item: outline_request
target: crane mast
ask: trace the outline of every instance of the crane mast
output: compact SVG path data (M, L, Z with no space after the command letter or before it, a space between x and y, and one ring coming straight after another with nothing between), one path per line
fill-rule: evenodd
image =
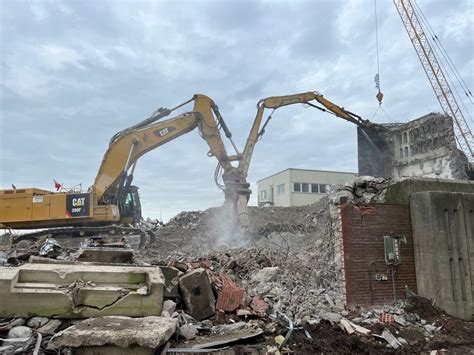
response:
M470 163L474 163L474 146L472 133L453 93L431 44L427 37L411 0L393 0L405 28L421 63L444 113L452 118L454 122L454 129L455 135L458 145L467 157Z

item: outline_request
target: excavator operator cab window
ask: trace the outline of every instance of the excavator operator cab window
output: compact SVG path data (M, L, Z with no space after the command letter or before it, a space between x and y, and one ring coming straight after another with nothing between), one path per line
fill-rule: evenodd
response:
M134 222L138 222L141 218L141 207L137 188L132 186L127 193L123 201L123 209L121 212L121 217L131 217Z
M133 197L132 192L128 192L125 199L124 204L126 210L129 210L127 209L132 208L133 210L134 201Z

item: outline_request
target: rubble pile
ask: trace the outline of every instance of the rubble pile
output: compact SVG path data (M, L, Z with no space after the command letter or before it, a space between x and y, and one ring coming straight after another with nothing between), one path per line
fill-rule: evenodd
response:
M420 353L443 354L447 348L453 353L471 353L473 346L474 323L452 318L434 306L431 301L412 294L405 302L370 309L354 310L339 309L337 305L327 307L326 315L317 320L309 320L297 326L282 313L268 308L265 313L226 312L223 317L218 313L196 318L189 314L196 312L186 305L169 300L164 301L162 316L136 318L112 316L75 320L43 317L0 319L0 354L24 353L44 354L49 353L67 353L68 349L90 349L104 354L104 346L138 352L148 349L149 353L184 352L188 353L194 349L214 351L228 351L231 345L235 352L221 352L228 354L242 353L237 349L244 349L250 354L301 354L334 353L342 354L357 353L393 354L398 353ZM197 271L202 275L206 275L202 267L186 272L183 276ZM264 271L257 277L266 277L273 272ZM194 306L200 302L194 301Z
M340 203L364 203L382 201L390 181L368 177L359 177L350 183L334 187L328 196L313 205L285 208L279 207L249 208L250 228L245 233L226 224L229 219L226 208L214 208L204 211L182 212L165 224L150 220L144 221L142 227L150 237L147 247L133 252L130 262L143 268L144 272L162 274L164 286L154 288L162 293L159 302L139 315L110 314L83 319L70 319L47 317L0 318L0 353L30 353L37 354L67 351L86 347L91 352L102 353L107 346L116 353L125 349L131 353L192 353L192 349L227 354L247 353L252 354L379 353L413 353L428 352L439 354L446 348L463 351L474 347L474 324L450 317L428 300L417 296L407 289L407 301L368 309L350 309L344 303L338 236L341 226L336 212ZM89 244L89 254L65 247L55 240L44 240L15 247L4 252L3 263L14 267L27 261L51 264L65 264L79 267L108 264L115 272L125 264L117 259L117 248L99 246L97 255ZM130 293L135 292L138 306L153 288L147 286L129 270L124 277L130 281ZM89 296L96 287L110 290L113 281L106 278L104 285L98 285L86 279L76 281ZM123 292L123 280L118 283L118 293ZM102 253L116 255L104 259ZM120 295L117 306L125 300ZM72 313L71 318L80 317ZM100 255L100 260L92 259Z
M367 176L361 176L355 178L350 182L343 185L337 185L333 186L329 194L330 201L335 204L340 203L348 203L363 204L379 202L383 202L385 196L385 192L391 183L391 179L378 178Z
M153 230L153 242L137 256L137 261L152 264L166 264L170 262L183 262L210 261L212 271L225 273L237 286L246 290L249 297L259 296L275 310L283 312L296 324L324 318L324 312L330 313L328 308L336 304L342 309L342 288L338 249L335 234L339 230L337 221L333 216L338 203L365 203L383 200L384 193L389 184L386 179L369 177L358 177L349 183L334 187L328 196L314 204L300 207L269 207L263 208L249 207L250 227L247 233L243 234L236 230L225 229L225 208L213 208L205 211L181 212L168 223ZM228 233L232 233L232 238L228 238Z

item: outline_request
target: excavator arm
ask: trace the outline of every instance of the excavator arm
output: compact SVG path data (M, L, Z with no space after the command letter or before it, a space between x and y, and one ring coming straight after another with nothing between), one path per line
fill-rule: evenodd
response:
M229 156L221 137L220 128L236 149L231 134L219 112L218 108L209 97L197 94L190 100L171 109L160 108L149 118L114 135L104 156L93 186L96 201L106 203L120 201L120 195L130 186L137 160L146 153L198 127L200 134L210 147L209 156L215 156L225 172L232 172L235 168L230 163L241 158L239 154ZM173 118L165 120L161 119L190 102L194 103L193 110Z
M246 143L239 165L239 170L246 178L248 171L254 148L257 141L264 133L266 127L272 116L270 115L260 129L265 109L271 109L275 110L281 107L296 104L306 104L322 111L330 113L338 117L353 123L359 126L365 126L369 125L369 121L363 119L359 116L333 103L316 92L308 92L282 96L275 96L266 98L259 101L257 105L257 113L248 137ZM317 105L316 103L320 103L323 107Z
M0 226L23 229L28 228L56 228L58 233L66 232L63 228L75 227L67 230L67 234L78 232L94 234L103 232L102 228L116 223L131 224L138 222L141 218L141 210L137 188L131 185L136 164L140 157L150 151L186 133L198 128L200 134L210 147L208 155L216 157L222 170L225 184L224 189L227 198L235 195L226 191L235 189L235 179L237 168L231 165L232 161L242 159L236 148L236 155L228 155L220 134L222 130L235 148L231 135L216 105L209 97L202 95L194 95L191 99L171 109L161 108L148 118L115 134L110 141L93 184L87 193L80 191L67 191L53 192L35 188L4 190L0 190ZM192 110L170 119L162 119L190 102L194 103ZM232 203L226 202L235 208L235 199Z

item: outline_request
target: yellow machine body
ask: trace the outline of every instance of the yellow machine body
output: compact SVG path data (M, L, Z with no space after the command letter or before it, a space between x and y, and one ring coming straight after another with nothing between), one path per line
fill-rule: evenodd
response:
M117 206L113 205L106 205L94 206L94 201L92 193L61 192L55 193L50 191L34 188L28 188L24 189L16 189L0 190L0 228L12 228L16 229L39 228L45 228L65 226L91 225L98 224L107 224L120 221L120 216Z

